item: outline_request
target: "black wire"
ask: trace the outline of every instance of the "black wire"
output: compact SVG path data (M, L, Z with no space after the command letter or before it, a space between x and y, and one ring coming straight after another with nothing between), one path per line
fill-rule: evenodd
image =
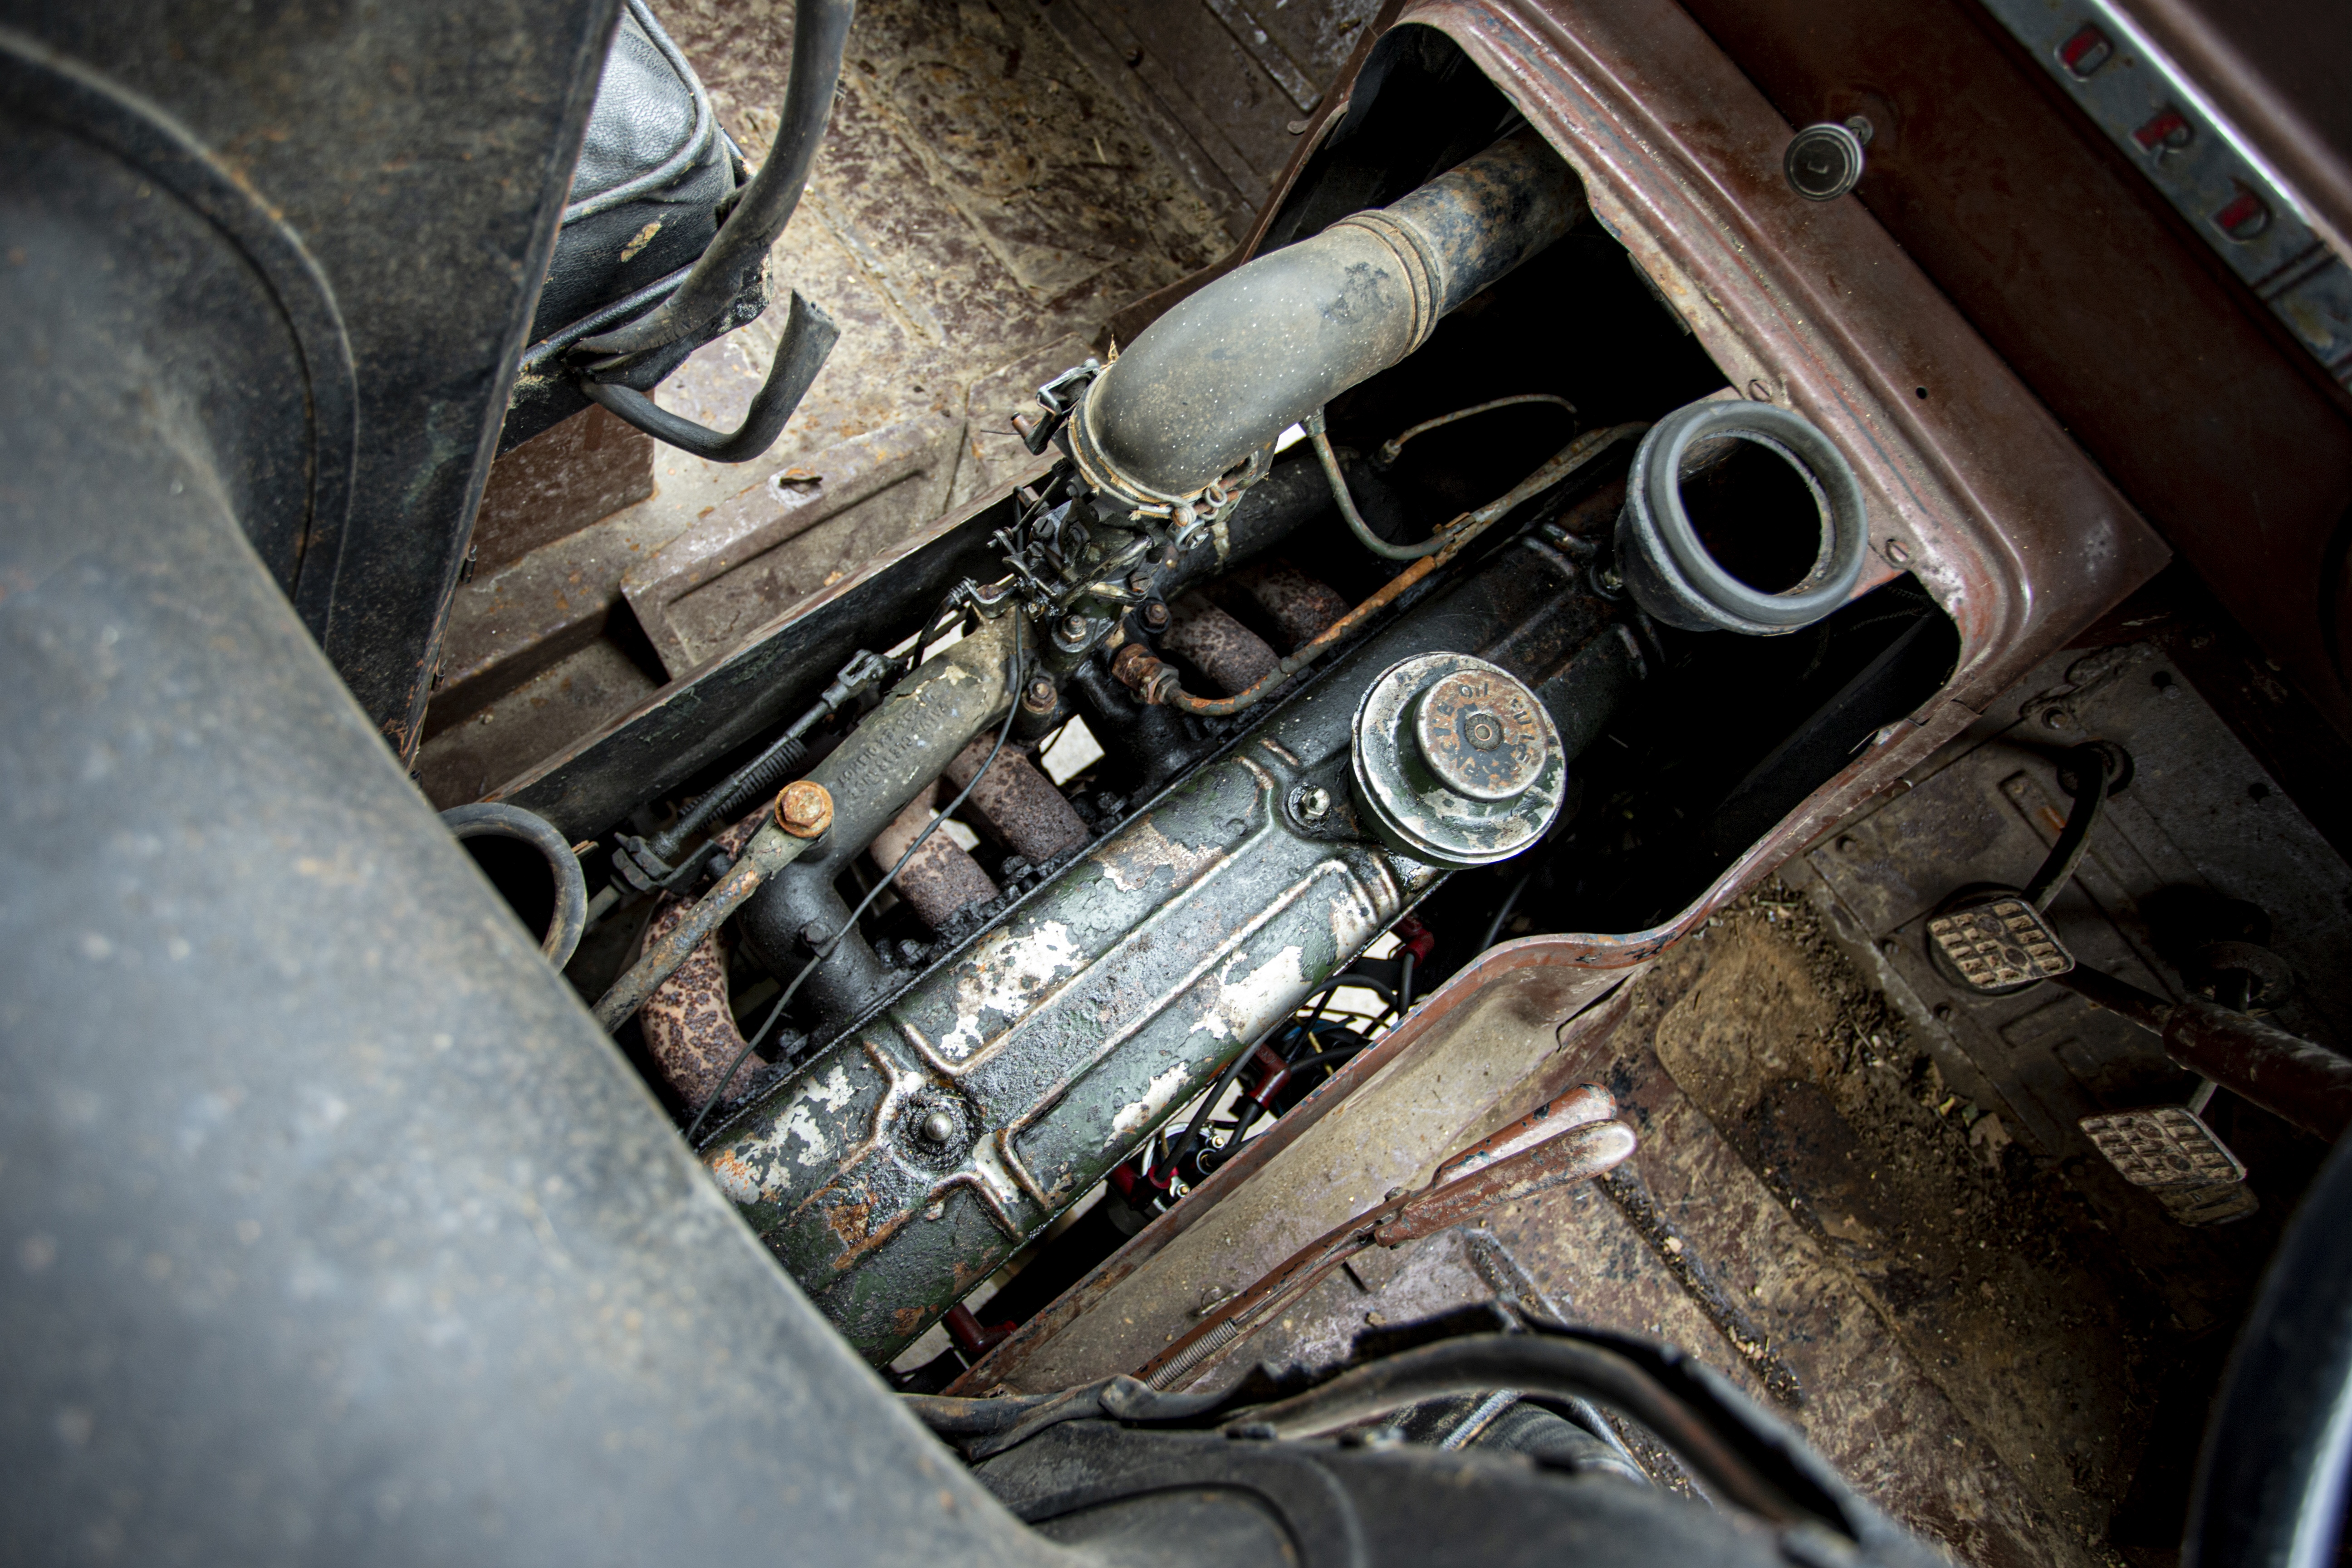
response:
M1397 991L1385 983L1357 973L1342 973L1319 984L1301 998L1300 1006L1304 1007L1307 1001L1336 988L1356 986L1370 990L1380 995L1392 1011L1396 1009Z
M1400 1017L1409 1012L1412 1005L1416 955L1411 947L1407 946L1403 950L1400 962L1400 980L1394 1007Z
M1260 1045L1272 1038L1281 1024L1266 1030L1228 1066L1172 1151L1164 1167L1173 1173L1196 1145L1222 1099ZM1308 1000L1338 988L1360 985L1381 995L1389 1005L1390 1011L1396 1012L1398 992L1382 983L1354 973L1343 973L1320 984L1300 999L1299 1007L1303 1008ZM1319 1025L1340 1025L1340 1020L1310 1019L1302 1023L1296 1018L1296 1008L1292 1018L1286 1021L1292 1029L1310 1031Z
M1008 741L1013 721L1019 710L1023 621L1016 610L1006 687L1008 708L994 745L982 765L946 808L934 816L886 874L850 913L841 929L818 948L775 1002L757 1032L745 1042L687 1131L688 1143L721 1099L736 1073L774 1026L804 981L826 959L885 889L888 887L936 829L959 809L996 760Z
M1497 937L1535 874L1535 868L1531 866L1516 880L1486 931L1475 952L1482 952L1495 944Z
M1360 1042L1355 1044L1324 1048L1289 1064L1293 1074L1321 1064L1328 1064L1335 1068L1340 1063L1370 1047L1370 1042Z
M1219 1079L1165 1163L1164 1168L1173 1174L1196 1144L1217 1106L1262 1043L1275 1032L1270 1028L1236 1056Z

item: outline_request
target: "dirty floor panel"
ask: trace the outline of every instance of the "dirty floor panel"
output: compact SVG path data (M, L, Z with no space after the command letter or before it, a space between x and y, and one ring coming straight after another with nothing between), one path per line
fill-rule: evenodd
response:
M1031 4L871 0L860 5L832 124L800 211L770 260L774 294L797 288L840 323L841 342L775 447L749 465L714 465L663 447L651 455L651 496L482 570L457 592L419 775L436 805L472 799L624 710L740 636L884 552L957 503L1009 481L1031 462L1006 421L1045 379L1085 357L1113 311L1222 256L1231 235ZM768 150L791 49L790 6L672 0L657 12L707 84L721 122L755 163ZM760 321L699 351L658 395L663 406L721 429L737 426L762 379L784 314L779 302ZM669 584L696 591L682 605Z
M1799 1429L1879 1506L1975 1565L2168 1562L2217 1359L2274 1233L2255 1223L2190 1237L2206 1275L2193 1292L2127 1255L2080 1184L2095 1173L2031 1154L2001 1113L1959 1093L1800 891L1776 880L1664 957L1630 988L1621 1023L1586 1046L1576 1074L1609 1084L1642 1136L1642 1149L1620 1176L1490 1215L1490 1228L1574 1318L1675 1342L1725 1372ZM1327 1281L1252 1349L1251 1360L1327 1362L1366 1325L1405 1321L1492 1294L1452 1232L1403 1255L1378 1255ZM2194 1306L2226 1282L2235 1306L2222 1321Z

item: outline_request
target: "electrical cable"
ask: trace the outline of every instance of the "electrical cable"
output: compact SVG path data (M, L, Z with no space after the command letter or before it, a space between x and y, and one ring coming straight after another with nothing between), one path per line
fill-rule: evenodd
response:
M1394 1008L1401 1019L1412 1007L1416 955L1411 946L1405 946L1400 960L1400 979Z
M782 1016L785 1008L816 967L829 958L843 936L856 928L857 921L909 862L932 834L960 808L1003 752L1018 710L1023 658L1023 621L1016 611L1006 681L1007 711L989 756L950 803L927 824L890 868L851 911L841 929L814 952L775 1002L757 1031L745 1041L687 1130L686 1139L690 1145L707 1118L719 1103L734 1076Z
M1173 1173L1193 1149L1217 1106L1255 1053L1256 1047L1275 1032L1269 1029L1237 1056L1220 1077L1165 1163L1165 1169Z
M1334 989L1344 987L1360 987L1373 992L1384 1000L1391 1011L1396 1010L1397 991L1384 982L1359 973L1344 972L1320 984L1303 996L1299 1005L1302 1009L1307 1001Z
M1556 405L1566 411L1572 421L1579 416L1574 405L1565 398L1552 395L1528 394L1507 396L1467 407L1416 424L1382 445L1376 460L1383 467L1395 461L1404 445L1418 436L1453 422L1507 406L1541 403Z
M1295 1074L1319 1064L1328 1064L1333 1068L1370 1047L1370 1041L1324 1048L1289 1064L1290 1070Z
M1283 1025L1276 1025L1257 1038L1227 1067L1171 1152L1164 1167L1173 1173L1197 1144L1220 1102L1260 1045L1266 1043ZM1361 975L1343 973L1320 984L1299 1001L1302 1009L1308 1000L1338 988L1360 985L1382 996L1391 1012L1397 1011L1397 992L1384 984ZM1291 1029L1311 1029L1318 1023L1339 1024L1339 1020L1311 1019L1301 1025L1294 1014L1286 1023ZM1329 1055L1329 1051L1318 1051L1306 1059L1309 1062Z
M1481 953L1495 945L1497 937L1514 911L1518 900L1530 883L1535 873L1535 868L1529 867L1515 881L1487 928L1475 951Z

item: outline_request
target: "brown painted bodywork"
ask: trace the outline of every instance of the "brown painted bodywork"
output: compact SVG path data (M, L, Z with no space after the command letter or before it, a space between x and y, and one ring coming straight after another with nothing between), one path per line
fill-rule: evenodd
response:
M1986 12L1969 0L1688 0L1688 9L1791 124L1864 113L1875 128L1861 184L1846 204L1864 208L2050 409L2338 731L2352 735L2352 698L2343 642L2352 605L2352 404L2148 183ZM2243 111L2264 100L2187 0L2144 0L2126 7L2156 28L2181 65ZM2269 32L2293 34L2299 5L2233 7ZM2304 172L2327 184L2310 129L2271 148L2305 147Z
M1594 1001L1864 800L1895 786L2015 680L2164 565L2167 549L2105 476L1867 210L1853 199L1809 204L1788 189L1779 162L1791 127L1685 12L1666 0L1595 0L1576 5L1432 0L1382 17L1444 30L1541 131L1583 180L1592 208L1692 327L1733 386L1804 413L1852 459L1870 506L1874 546L1864 588L1909 571L1958 627L1962 651L1947 689L1904 722L1889 728L1673 919L1645 932L1535 937L1487 952L1210 1179L965 1374L956 1391L1045 1385L1100 1359L1107 1372L1138 1365L1188 1326L1199 1258L1169 1248L1264 1174L1286 1184L1280 1205L1244 1201L1249 1237L1234 1267L1249 1279L1361 1205L1373 1165L1424 1173L1460 1145L1455 1131L1381 1124L1393 1145L1363 1161L1283 1159L1316 1142L1316 1129L1353 1094L1465 1049L1477 1032L1569 1030ZM1373 41L1369 38L1307 135L1249 240L1211 276L1247 259L1346 98ZM1549 1038L1531 1058L1492 1048L1501 1094L1542 1066ZM1088 1330L1085 1352L1055 1342L1115 1299L1123 1331ZM1118 320L1125 338L1201 281L1191 279ZM1319 1190L1298 1184L1308 1167L1328 1173Z

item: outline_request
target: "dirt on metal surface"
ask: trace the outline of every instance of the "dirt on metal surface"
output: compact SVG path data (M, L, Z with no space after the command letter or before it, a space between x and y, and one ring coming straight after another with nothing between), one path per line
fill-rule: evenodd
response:
M664 446L653 458L654 495L551 539L533 534L526 554L461 586L451 607L446 695L431 714L421 771L429 795L443 805L480 797L650 695L667 680L801 596L848 579L937 516L1010 479L1033 462L1008 421L1045 379L1084 359L1115 311L1214 260L1231 243L1220 222L1033 5L869 0L859 6L833 116L801 207L770 260L773 292L795 287L841 323L841 342L772 450L746 465L712 464ZM791 48L791 6L664 0L658 15L709 88L716 115L756 165L774 132ZM845 458L855 439L910 421L962 428L937 473L945 494L933 507L861 502L775 544L822 498L805 475L819 457ZM698 351L659 392L662 406L719 429L735 428L761 383L785 312L773 307L758 321ZM700 622L675 638L641 625L620 588L667 547L726 531L728 546L689 552L739 568L703 585ZM747 567L734 534L765 547Z
M727 974L729 944L723 933L715 931L698 945L649 997L638 1015L644 1039L667 1084L683 1105L701 1106L717 1091L746 1044L730 1006ZM649 949L671 932L693 910L693 899L664 894L642 938L642 948ZM713 845L730 855L737 854L762 824L769 809L764 805L714 837ZM730 1084L737 1100L745 1099L764 1075L765 1064L754 1062L749 1071L739 1068Z
M1906 1354L2073 1541L2101 1543L2144 1456L2146 1415L2169 1352L2163 1305L2137 1281L2062 1174L2026 1157L1998 1113L1956 1093L1886 1000L1853 968L1806 902L1775 881L1715 919L1700 937L1664 955L1636 987L1619 1056L1645 1035L1660 1064L1822 1250L1821 1259L1754 1258L1760 1276L1744 1287L1755 1300L1795 1298L1796 1275L1828 1264L1853 1282Z

